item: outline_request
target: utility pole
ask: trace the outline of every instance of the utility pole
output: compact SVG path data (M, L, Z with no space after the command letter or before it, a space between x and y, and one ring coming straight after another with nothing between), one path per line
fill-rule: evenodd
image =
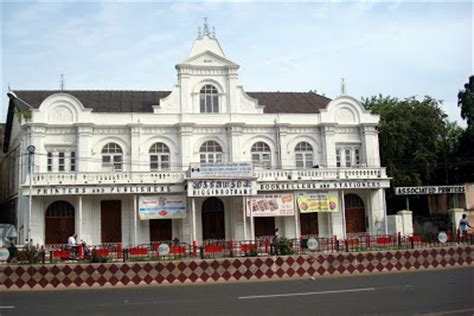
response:
M34 154L36 149L34 145L30 145L27 148L28 158L28 162L29 184L29 201L28 216L27 237L27 241L29 244L31 237L31 230L32 208L32 187L33 173L34 167L33 169Z

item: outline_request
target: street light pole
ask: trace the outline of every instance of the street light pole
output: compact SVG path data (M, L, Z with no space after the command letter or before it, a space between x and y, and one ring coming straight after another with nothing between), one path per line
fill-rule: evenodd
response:
M34 145L30 145L27 147L28 157L28 161L29 183L29 201L28 216L27 237L26 239L29 244L31 237L31 230L32 208L32 191L33 169L33 157L35 150L36 149Z

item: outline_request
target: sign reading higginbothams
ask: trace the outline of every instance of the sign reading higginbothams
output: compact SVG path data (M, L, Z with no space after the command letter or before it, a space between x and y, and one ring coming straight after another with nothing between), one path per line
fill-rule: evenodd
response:
M226 179L222 180L188 180L188 186L187 190L188 196L192 197L205 196L248 196L256 194L256 182L251 180L243 180L237 179L229 180Z
M450 194L465 193L466 191L465 186L420 186L416 187L395 187L395 195L418 195L439 194Z

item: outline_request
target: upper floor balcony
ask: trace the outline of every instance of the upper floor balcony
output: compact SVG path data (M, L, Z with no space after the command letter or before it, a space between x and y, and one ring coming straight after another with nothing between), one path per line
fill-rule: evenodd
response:
M160 172L147 171L143 172L74 172L52 173L34 173L32 184L35 186L100 185L121 184L162 184L181 183L186 180L186 171L178 171ZM359 168L324 168L302 169L254 169L253 174L258 182L273 181L318 181L368 179L387 179L386 168L380 167L375 168L361 167ZM23 186L29 185L29 178L27 176Z

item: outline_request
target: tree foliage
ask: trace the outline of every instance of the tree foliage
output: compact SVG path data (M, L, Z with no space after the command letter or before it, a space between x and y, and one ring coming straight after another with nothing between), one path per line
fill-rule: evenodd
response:
M469 82L464 85L465 90L460 90L458 94L458 105L461 110L461 116L467 123L468 129L473 128L474 118L474 76L470 76Z
M447 133L447 124L446 115L440 108L441 102L426 95L423 100L418 100L414 97L401 100L393 97L380 95L362 100L363 105L368 109L380 115L379 132L379 140L382 165L387 167L387 172L392 178L392 186L414 186L426 184L433 184L437 177L437 172L440 167L440 158L445 150L445 141Z

